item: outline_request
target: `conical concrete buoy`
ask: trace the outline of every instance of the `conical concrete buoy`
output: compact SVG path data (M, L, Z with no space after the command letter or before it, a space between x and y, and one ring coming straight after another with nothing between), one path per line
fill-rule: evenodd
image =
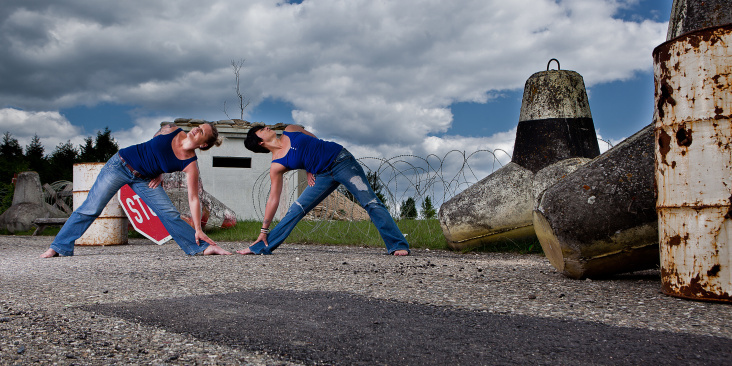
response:
M30 230L33 226L33 220L37 218L49 218L47 217L59 218L68 216L63 212L45 202L43 198L42 187L38 173L34 171L26 171L18 174L15 184L14 193L11 207L0 215L0 229L5 229L12 233L20 232Z
M582 76L576 72L568 70L559 70L559 62L556 70L549 70L552 59L547 66L547 71L533 74L525 84L521 110L513 152L512 161L533 172L564 159L577 157L590 159L599 155L599 147L587 95Z
M577 279L602 276L655 267L658 263L658 233L656 216L653 171L653 129L650 125L578 169L544 191L537 198L538 204L534 214L534 226L543 251L553 266L568 277Z
M526 83L512 161L508 164L444 203L440 208L439 220L449 247L456 250L465 250L500 241L525 239L534 237L532 211L535 205L535 195L599 154L599 149L582 77L574 71L549 70L552 61L556 61L559 69L559 62L552 59L547 66L547 71L533 74Z

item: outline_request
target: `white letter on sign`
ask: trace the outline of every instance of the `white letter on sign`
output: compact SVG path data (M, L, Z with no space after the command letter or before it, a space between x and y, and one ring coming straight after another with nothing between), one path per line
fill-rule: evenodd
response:
M141 201L139 196L138 195L134 195L133 198L137 201L141 208L143 212L144 213L147 220L150 220L150 218L148 214L147 215L147 210L145 210L142 202Z
M138 210L134 208L134 202L131 198L127 198L126 200L126 204L128 205L130 211L134 212L135 216L134 218L138 223L142 223L142 218Z

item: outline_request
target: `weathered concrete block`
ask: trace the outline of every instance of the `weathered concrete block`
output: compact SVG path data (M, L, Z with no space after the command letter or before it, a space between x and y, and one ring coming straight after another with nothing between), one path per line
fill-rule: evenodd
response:
M534 237L532 210L536 204L535 195L563 178L591 159L575 158L561 161L544 168L535 174L513 162L508 164L449 200L440 207L439 218L443 232L451 249L464 250L504 240L516 240Z
M20 232L29 230L34 227L33 220L40 217L67 217L68 215L52 206L44 202L41 188L41 184L39 176L37 172L30 171L19 173L16 181L12 205L0 217L0 229L6 229L12 233Z
M202 215L201 221L205 229L218 228L226 228L236 225L236 214L224 204L209 193L204 190L201 182L199 179L199 198L201 203ZM164 180L162 184L166 192L177 209L181 214L181 218L192 225L192 220L190 216L190 209L188 201L188 194L186 174L182 172L177 172L163 175Z
M552 265L568 277L575 278L595 277L655 267L659 264L657 216L655 208L656 196L654 185L654 141L653 126L649 125L637 133L588 163L544 191L539 198L533 221L537 236L547 257Z

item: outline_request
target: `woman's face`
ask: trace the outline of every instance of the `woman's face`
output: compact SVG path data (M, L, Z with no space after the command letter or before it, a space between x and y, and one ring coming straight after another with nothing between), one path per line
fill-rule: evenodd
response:
M264 141L267 141L273 137L276 137L276 132L272 130L268 127L265 127L255 132L258 137Z
M193 128L189 133L189 137L192 137L195 142L199 145L205 145L208 140L213 136L213 131L211 126L207 124L201 124L203 125Z

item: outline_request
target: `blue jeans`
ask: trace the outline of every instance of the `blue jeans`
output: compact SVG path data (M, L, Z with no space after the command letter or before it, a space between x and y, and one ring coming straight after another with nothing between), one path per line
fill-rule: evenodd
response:
M384 241L389 255L398 250L410 250L407 242L388 211L384 205L375 194L369 183L362 167L347 150L343 149L334 160L326 172L316 175L315 186L307 187L290 208L285 216L268 235L268 246L265 246L263 241L255 243L248 248L255 254L271 254L289 235L300 220L338 187L342 183L355 197L369 215Z
M129 184L135 193L155 212L170 235L186 254L191 255L204 251L209 244L202 241L200 247L195 241L195 230L181 218L179 213L161 186L154 189L148 188L149 179L135 177L116 153L104 166L101 170L82 205L74 211L56 236L50 248L63 256L72 256L74 252L74 241L83 235L96 218L100 215L106 205L124 184Z

